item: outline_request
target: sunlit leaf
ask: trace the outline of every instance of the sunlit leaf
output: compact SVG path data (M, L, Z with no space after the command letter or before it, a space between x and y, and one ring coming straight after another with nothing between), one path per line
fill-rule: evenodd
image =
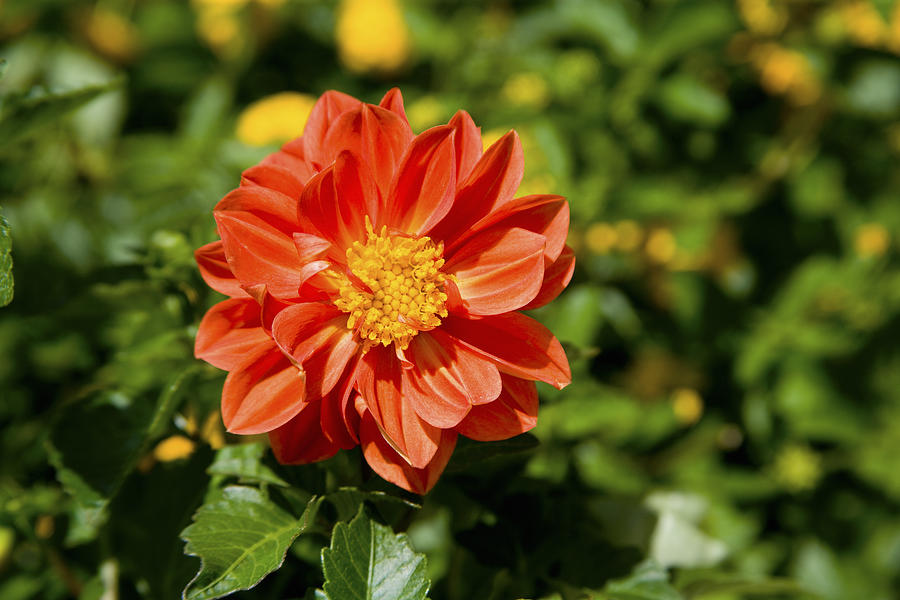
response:
M186 542L184 553L199 557L202 562L200 570L184 591L184 600L206 600L221 597L237 591L252 588L267 575L281 566L287 551L294 539L310 527L314 520L322 499L318 497L311 498L299 519L288 513L256 488L241 486L229 486L200 508L194 516L194 523L182 532L181 536Z
M405 534L394 534L390 528L372 521L361 507L356 517L348 523L340 522L335 526L330 547L322 550L322 563L326 580L324 586L325 595L331 600L420 600L426 597L430 584L426 574L425 556L413 551Z
M245 482L266 483L282 486L289 485L271 469L261 462L267 449L266 445L262 443L252 443L227 446L220 449L217 453L214 462L210 465L208 472L213 475L221 475L235 477Z

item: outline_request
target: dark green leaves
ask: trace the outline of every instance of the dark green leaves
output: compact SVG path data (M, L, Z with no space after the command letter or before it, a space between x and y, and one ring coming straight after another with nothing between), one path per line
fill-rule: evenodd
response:
M87 527L69 541L75 543L90 537L92 527L100 524L104 519L103 512L108 501L115 494L142 454L153 440L162 434L185 389L185 383L196 370L191 367L176 377L166 387L155 404L145 398L132 398L117 392L104 393L85 401L70 404L60 411L50 434L50 454L59 479L83 509Z
M197 511L193 523L181 533L186 542L185 553L200 557L202 562L200 570L184 591L183 596L186 600L206 600L221 597L236 591L252 588L265 576L281 566L287 550L295 538L309 528L317 513L321 498L312 498L299 520L277 505L259 489L243 486L228 486Z
M339 523L335 526L330 547L322 550L322 562L326 579L324 590L329 600L420 600L425 598L431 583L426 575L425 557L413 551L405 534L394 534L390 528L372 521L361 508L355 518L348 523Z
M11 253L12 245L11 233L8 223L0 212L0 307L5 306L12 301L14 283L12 269L13 266Z
M268 483L281 486L289 485L274 472L261 462L263 455L267 450L267 445L260 443L226 446L219 450L214 461L207 471L212 475L219 475L235 477L242 481L261 483Z
M651 561L637 566L633 573L626 579L610 582L606 587L608 600L683 600L683 596L670 585L667 572Z
M26 95L11 95L3 98L0 107L0 146L17 141L43 126L48 124L106 92L119 87L121 82L117 80L109 83L89 86L64 92L49 92L34 90Z

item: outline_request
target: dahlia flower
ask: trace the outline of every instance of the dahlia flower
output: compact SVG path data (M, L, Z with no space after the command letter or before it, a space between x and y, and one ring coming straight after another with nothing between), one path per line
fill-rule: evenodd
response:
M393 89L376 107L335 91L326 92L312 109L303 134L243 173L240 187L227 194L213 210L220 239L195 251L202 277L212 288L230 297L212 307L201 321L196 339L195 356L229 372L222 392L222 415L227 431L239 434L268 433L276 458L283 463L313 463L360 444L366 461L382 478L421 495L433 486L449 459L459 434L480 441L503 440L534 427L538 406L535 380L561 388L570 382L569 364L558 340L538 322L518 311L542 306L557 296L571 279L575 257L565 243L569 220L568 203L561 196L541 195L513 198L524 171L521 144L512 130L483 152L480 131L466 112L460 111L447 123L414 136L406 118L399 90Z

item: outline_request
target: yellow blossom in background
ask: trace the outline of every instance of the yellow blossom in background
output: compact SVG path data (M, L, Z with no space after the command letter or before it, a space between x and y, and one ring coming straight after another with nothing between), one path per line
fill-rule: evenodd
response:
M192 0L196 15L196 29L199 36L206 44L218 54L227 58L232 58L240 54L244 47L245 41L242 33L239 12L246 4L248 0Z
M542 109L549 103L550 95L547 83L541 75L531 72L514 74L505 83L501 92L505 100L515 106L523 106L535 109Z
M191 454L195 447L195 442L189 438L181 435L173 435L159 442L153 451L153 455L156 460L163 462L173 461L185 458Z
M351 70L357 72L367 72L371 71L389 73L397 70L408 62L411 54L411 37L398 0L342 0L339 6L335 33L340 59Z
M821 85L809 62L803 54L780 46L774 43L765 43L755 46L750 52L750 58L760 74L760 80L764 89L771 94L784 95L793 103L799 105L806 105L811 104L818 100L821 95Z
M408 104L406 108L406 113L411 126L414 131L419 132L436 125L446 120L447 115L447 111L444 105L434 96L430 95L426 95Z
M691 388L679 388L674 390L671 396L672 407L676 418L682 425L690 425L696 423L702 415L704 406L702 398L698 392Z
M300 135L316 100L308 95L292 92L283 92L260 99L246 107L238 117L236 136L243 143L254 146L283 143Z
M877 223L869 223L861 226L856 230L854 244L856 252L862 258L882 256L887 250L890 244L890 236L885 227Z
M617 249L623 252L632 252L638 249L644 238L644 231L638 223L632 220L622 220L615 224L616 235L617 237L616 243Z
M0 526L0 567L2 567L11 554L15 543L15 530L4 526Z
M788 13L783 6L775 4L774 0L738 0L737 3L739 12L748 29L755 33L766 35L776 34L783 30L788 20Z
M199 432L200 438L208 443L212 449L217 450L225 446L224 427L220 414L217 410L211 412L207 417Z
M887 33L887 44L888 49L895 53L900 54L900 2L895 2L891 16L891 21Z
M887 25L875 7L867 0L851 0L840 3L841 14L846 29L852 39L860 45L868 47L877 47L887 40L888 32Z
M524 178L517 192L517 196L524 196L536 194L549 194L559 190L559 185L555 176L549 173L545 172L536 174Z
M666 264L672 261L675 256L677 249L677 244L674 236L671 231L666 228L659 228L652 231L648 236L645 246L645 251L649 259L654 262L660 264Z
M804 445L792 444L781 449L775 459L774 466L774 474L776 481L789 491L795 493L811 490L815 488L823 474L822 461L820 455Z
M615 245L618 238L615 228L611 224L601 222L592 224L585 233L584 238L584 243L588 250L595 254L605 254L612 250Z
M101 54L117 62L127 62L134 58L138 51L139 45L139 33L132 23L113 11L98 8L91 12L84 26L84 33L89 43Z

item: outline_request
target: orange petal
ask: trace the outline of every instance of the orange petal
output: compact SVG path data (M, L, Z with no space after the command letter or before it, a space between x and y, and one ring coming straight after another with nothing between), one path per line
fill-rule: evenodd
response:
M233 369L226 378L222 395L222 417L228 431L240 434L253 434L271 431L287 422L301 410L305 403L305 375L287 359L273 342L258 346L256 350L248 354L243 362Z
M227 262L222 241L218 240L198 248L194 253L201 276L211 288L223 294L233 297L247 297L246 293L241 287L241 283L236 279Z
M334 387L330 393L322 399L321 426L323 433L333 442L343 449L349 449L358 445L359 416L355 408L354 399L357 395L355 389L357 366L357 361L354 357L348 366L341 380L341 384Z
M443 270L455 276L458 290L466 311L474 315L490 315L506 313L518 309L533 299L540 289L543 277L545 239L542 235L518 228L506 229L502 227L495 227L472 238L454 254L450 256Z
M210 308L201 320L196 336L194 352L195 356L218 368L229 371L235 368L245 359L247 354L261 345L268 346L271 339L261 326L260 307L253 299L230 299L219 303Z
M503 388L501 393L495 401L474 407L462 422L455 427L457 433L478 441L495 441L504 440L530 430L536 425L538 409L538 396L534 382L502 374Z
M300 270L303 265L300 261L292 238L265 221L249 213L237 213L222 212L214 215L223 241L224 251L233 272L244 288L260 285L266 286L268 292L277 298L284 299L297 298L302 280Z
M511 131L491 146L478 161L465 181L460 185L453 206L445 218L430 233L431 237L449 242L458 237L480 220L511 201L522 179L524 164L521 142L515 132Z
M341 203L340 210L344 221L348 223L348 227L356 236L363 236L365 232L365 215L369 215L373 222L377 221L380 210L381 200L380 194L368 166L362 162L357 156L348 151L340 153L336 160L334 168L335 189ZM361 238L355 237L353 241Z
M339 381L349 361L356 355L359 346L352 331L346 327L347 316L332 305L316 302L307 302L290 306L281 311L273 321L272 330L273 336L280 348L305 370L307 376L306 393L310 399L319 398L329 393Z
M433 426L445 429L456 426L468 413L472 405L490 402L500 394L501 382L499 372L495 366L459 344L455 340L437 329L430 332L421 332L411 341L407 354L415 367L403 370L403 390L418 415Z
M449 461L455 447L457 434L451 430L442 430L437 445L437 449L430 461L421 468L412 467L392 447L384 438L372 414L367 411L363 414L360 426L360 436L364 457L372 469L384 479L402 488L417 494L424 495L434 486Z
M296 201L299 197L305 182L309 177L301 178L290 168L277 164L266 164L262 163L249 168L242 173L241 180L241 186L257 186L276 191Z
M214 209L214 215L226 214L236 219L258 219L279 231L289 234L300 229L297 213L298 207L297 200L278 191L260 186L243 186L231 191L219 201Z
M565 288L570 282L574 272L575 262L575 255L570 247L566 246L554 263L548 264L545 256L545 267L544 280L540 290L533 300L523 307L523 310L529 310L541 307L555 299Z
M336 164L319 173L308 182L300 199L300 212L318 232L320 236L331 242L334 246L328 254L333 261L342 263L346 260L345 255L346 249L352 245L354 241L364 238L365 234L364 218L366 213L366 200L358 186L352 185L360 180L352 175L358 168L358 161L349 152L342 152L338 158ZM346 189L337 187L336 175L339 171Z
M387 92L379 104L379 106L387 109L396 114L404 120L408 122L407 116L405 112L402 94L399 88L395 87Z
M495 363L501 371L525 379L543 381L561 390L572 381L567 358L559 342L548 329L533 319L516 311L502 315L484 317L477 320L470 320L451 315L443 320L440 328L480 355Z
M569 227L569 205L564 197L553 195L533 195L515 199L481 220L459 238L449 243L445 254L449 254L463 242L489 228L500 227L510 228L517 227L543 235L547 239L544 254L551 262L557 259L564 247Z
M403 158L388 196L391 200L383 225L413 234L420 234L426 232L446 215L452 204L455 191L455 152L453 142L453 130L448 126L438 126L425 131L414 139Z
M358 369L357 387L368 409L385 438L403 459L415 468L424 468L434 456L441 438L441 430L427 423L417 415L410 402L401 392L401 367L393 349L378 346L371 349L364 356Z
M307 120L301 140L303 144L303 155L319 170L334 161L334 156L325 156L323 150L323 143L330 129L334 126L340 115L360 107L362 102L346 94L332 90L328 90L322 95L314 106Z
M456 166L456 180L458 186L464 183L483 153L480 129L474 123L471 117L466 111L459 110L447 124L454 129L454 139Z
M330 458L341 448L325 436L319 425L322 401L314 400L304 405L300 411L289 421L268 433L275 458L282 464L306 464Z
M403 154L412 139L413 135L408 123L393 112L375 105L363 104L358 108L342 114L330 128L322 146L323 156L331 158L324 166L336 159L341 152L346 150L359 157L369 168L382 197L386 197L392 179Z

